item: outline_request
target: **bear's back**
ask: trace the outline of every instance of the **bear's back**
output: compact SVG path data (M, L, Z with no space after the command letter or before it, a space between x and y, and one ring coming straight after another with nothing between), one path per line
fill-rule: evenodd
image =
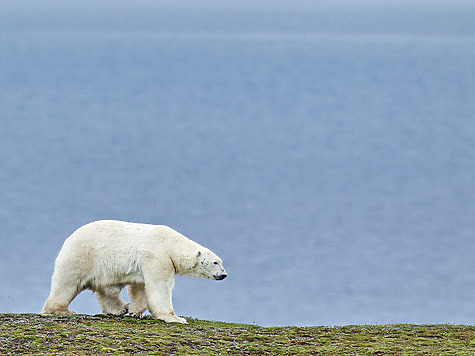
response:
M73 247L75 251L93 250L115 252L128 251L136 249L143 250L160 250L164 247L193 245L200 246L196 243L169 227L164 225L155 225L139 223L135 223L113 220L100 220L85 225L79 228L70 236L66 240L63 248Z
M76 244L86 244L92 247L106 247L109 249L113 249L122 247L127 248L131 245L137 246L155 244L166 237L170 236L170 230L174 231L166 226L135 223L113 220L100 220L84 225L78 229L67 239Z

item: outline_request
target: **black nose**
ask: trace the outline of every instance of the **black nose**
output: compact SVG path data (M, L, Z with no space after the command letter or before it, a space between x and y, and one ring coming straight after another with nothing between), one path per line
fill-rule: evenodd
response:
M220 275L216 275L213 277L217 280L222 280L226 278L227 276L227 274L224 274Z

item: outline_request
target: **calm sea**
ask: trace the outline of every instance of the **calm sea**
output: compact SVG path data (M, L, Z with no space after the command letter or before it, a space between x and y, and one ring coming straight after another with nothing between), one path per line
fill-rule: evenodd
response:
M308 33L244 33L128 31L10 31L0 32L0 266L3 282L0 297L0 312L38 312L48 294L54 260L65 238L80 226L93 220L112 219L169 225L221 256L230 276L222 282L178 277L173 295L176 313L199 318L270 325L320 325L378 323L473 323L475 319L475 163L475 38L470 36L402 35L323 35ZM92 293L84 291L70 307L81 314L101 312Z

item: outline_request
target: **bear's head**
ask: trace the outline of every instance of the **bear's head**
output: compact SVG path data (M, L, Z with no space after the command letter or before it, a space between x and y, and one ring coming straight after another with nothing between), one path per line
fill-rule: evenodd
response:
M222 261L218 256L211 251L205 248L201 247L196 252L194 256L195 260L194 266L185 274L193 277L205 278L209 279L222 280L228 276L223 266Z

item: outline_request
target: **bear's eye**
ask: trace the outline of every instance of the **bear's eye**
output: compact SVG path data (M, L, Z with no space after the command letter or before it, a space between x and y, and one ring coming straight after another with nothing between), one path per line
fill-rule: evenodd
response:
M219 262L214 262L215 265L219 264L217 263Z

